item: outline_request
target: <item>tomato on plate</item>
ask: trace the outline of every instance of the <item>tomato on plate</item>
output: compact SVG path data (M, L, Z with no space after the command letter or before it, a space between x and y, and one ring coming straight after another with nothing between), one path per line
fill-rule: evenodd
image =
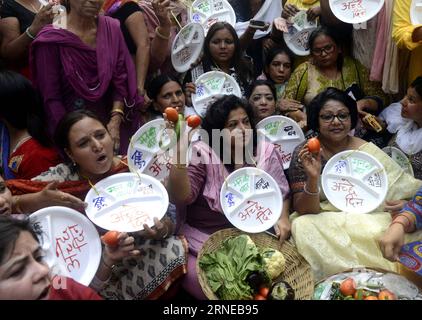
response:
M397 299L395 295L395 294L388 290L383 290L379 292L378 297L379 300L395 300Z
M346 278L340 285L340 292L345 296L353 296L356 292L356 284L353 278Z
M270 290L268 287L261 287L259 290L259 295L260 295L265 298L267 298Z
M267 299L263 296L259 294L257 294L254 296L254 300L265 300Z

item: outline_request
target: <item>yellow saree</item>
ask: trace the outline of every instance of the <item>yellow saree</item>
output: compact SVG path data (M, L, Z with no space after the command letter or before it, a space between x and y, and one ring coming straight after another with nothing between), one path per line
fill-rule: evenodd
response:
M292 216L292 234L298 250L310 264L313 270L316 282L332 274L340 272L346 269L361 266L376 267L398 272L399 268L398 263L392 263L383 258L377 241L383 234L391 222L391 214L383 211L383 205L369 214L352 214L339 211L326 200L320 203L321 213L314 215L304 215L300 216L295 212ZM410 199L422 185L422 181L414 178L403 171L391 158L372 143L366 143L359 149L376 157L384 166L387 172L389 187L386 200ZM422 238L422 231L408 235L406 243Z

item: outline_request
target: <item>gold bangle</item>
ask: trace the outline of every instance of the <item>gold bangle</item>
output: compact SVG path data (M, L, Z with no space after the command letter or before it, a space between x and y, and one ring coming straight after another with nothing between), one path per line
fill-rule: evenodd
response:
M155 30L156 35L160 38L164 40L169 40L170 38L170 32L168 36L166 36L160 33L159 28L159 26L157 26Z
M124 111L122 109L118 108L115 108L111 110L111 113L119 113L123 115L124 115Z

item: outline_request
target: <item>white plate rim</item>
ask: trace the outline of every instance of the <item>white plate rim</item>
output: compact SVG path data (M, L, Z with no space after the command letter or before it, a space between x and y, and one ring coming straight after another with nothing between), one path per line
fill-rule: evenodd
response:
M197 60L200 55L202 51L203 45L205 39L205 35L203 27L201 24L194 22L190 22L181 29L174 39L171 48L172 48L171 57L172 64L174 68L177 72L182 73L187 71L191 68L191 64L195 62ZM181 36L184 31L188 28L192 27L192 25L195 30L192 32L198 32L201 39L199 44L195 44L195 47L200 49L195 49L191 57L188 62L184 65L182 65L176 64L176 58L174 54L173 53L173 49L175 45Z
M63 213L65 217L73 217L74 219L82 221L84 225L84 229L93 234L93 239L88 242L90 247L90 256L89 260L86 265L89 266L89 271L87 276L85 271L82 279L73 279L86 286L90 284L96 273L98 269L100 262L102 254L102 247L99 235L97 230L95 226L84 214L77 211L73 209L67 207L57 206L51 206L38 210L30 215L29 218L32 223L40 221L48 216L56 218L59 218L57 212L60 212L62 219L63 217ZM54 260L57 261L58 260L53 253ZM93 252L98 254L96 256L92 255L92 251ZM48 236L50 238L51 236L51 232ZM43 230L44 233L49 231ZM50 245L52 246L55 244L51 243Z
M379 160L370 154L366 152L359 150L346 150L338 153L328 160L325 166L321 175L321 186L328 201L335 207L343 212L350 213L370 213L377 208L383 203L388 192L388 176L384 167ZM361 155L369 158L378 166L379 170L382 168L381 175L382 173L385 183L382 191L380 194L380 198L376 206L372 205L369 211L367 205L358 211L348 210L343 208L342 206L338 207L334 202L335 201L330 200L331 196L330 192L327 192L326 188L327 174L328 170L331 170L331 166L335 163L342 159L346 155L351 155L349 154Z
M146 174L129 172L122 173L118 173L105 178L95 184L95 189L97 190L101 190L105 189L104 185L106 186L114 183L120 179L125 180L131 179L137 181L138 181L139 177L143 180L147 180L148 184L152 183L158 188L160 192L163 197L160 201L164 203L162 211L155 215L159 220L164 217L167 211L169 203L169 197L167 191L163 185L160 181ZM106 230L110 230L105 226L97 223L95 216L98 212L91 209L91 205L89 200L96 196L96 192L92 187L88 192L85 198L85 202L88 203L88 207L85 209L87 217L92 221L92 223ZM139 229L129 228L125 230L117 228L112 229L121 232L134 232L143 230L143 227ZM126 201L130 198L137 198L135 197L130 197L125 199L121 199L116 202ZM149 227L153 226L152 222Z
M418 16L416 13L416 4L419 3L422 5L422 1L418 0L412 0L412 2L410 8L410 15L411 23L414 25L418 25L422 24L422 8L420 9L420 13Z
M269 229L276 224L280 217L282 213L283 207L283 196L279 187L277 183L273 177L262 169L254 167L244 167L234 171L228 176L226 178L220 190L220 204L224 214L230 223L236 228L245 232L252 233L257 233L265 231ZM233 178L234 176L241 175L243 171L253 171L258 172L258 176L263 176L275 186L274 190L276 193L275 197L279 199L278 200L280 204L280 209L278 213L274 213L274 224L268 227L266 225L262 224L261 228L246 228L240 224L236 223L233 223L234 219L231 219L230 215L225 212L224 200L224 196L225 190L229 180ZM239 206L243 205L244 199Z
M383 151L388 154L386 150L390 150L395 152L406 159L407 159L407 168L410 172L413 177L414 175L414 173L413 168L408 156L401 150L396 147L392 146L387 146L383 148L382 147L382 152ZM392 158L391 155L390 157Z
M342 15L338 16L337 14L337 10L333 9L333 6L335 6L334 2L344 1L342 0L329 0L329 5L332 12L338 19L346 23L353 24L355 24L362 23L371 19L376 15L377 15L382 8L384 4L384 0L378 0L379 3L377 9L369 15L367 15L363 18L353 19L346 18L346 17ZM363 2L367 1L369 0L363 0Z
M223 6L225 6L229 11L230 19L232 21L225 21L234 27L236 22L236 15L233 8L228 1L224 0L211 0L212 1L211 6L213 6L215 1L219 1L223 2ZM210 0L199 0L195 0L191 5L189 8L189 21L194 22L193 20L193 16L196 11L194 9L197 4L197 3L206 1L210 2ZM211 15L207 16L207 17L202 25L204 30L204 33L207 34L209 28L205 28L204 24L206 25L208 20L216 14L212 13Z

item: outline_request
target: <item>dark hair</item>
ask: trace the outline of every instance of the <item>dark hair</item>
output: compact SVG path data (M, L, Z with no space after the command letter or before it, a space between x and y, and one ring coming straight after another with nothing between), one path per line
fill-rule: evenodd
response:
M351 123L351 129L355 128L358 120L358 116L357 107L356 101L343 91L333 87L329 87L317 95L310 103L307 107L307 120L308 128L316 132L319 131L319 115L322 108L328 100L334 100L340 102L345 105L348 109L350 113Z
M172 75L164 74L162 74L152 79L147 86L147 94L150 99L155 100L156 100L163 86L167 83L173 81L179 84L182 89L183 87L178 79Z
M287 55L290 61L291 65L291 69L293 70L294 59L294 55L288 48L278 47L273 47L273 48L269 50L266 54L264 58L264 67L263 69L264 73L269 81L273 82L273 81L270 77L269 73L266 72L266 68L269 68L272 62L276 56L280 54L284 54Z
M247 88L246 95L247 99L249 100L255 88L259 86L268 86L270 89L273 95L275 101L277 99L277 95L275 87L271 81L267 80L256 80Z
M9 252L14 249L15 243L22 231L26 231L30 233L34 237L35 241L39 242L38 236L41 235L41 230L36 227L31 223L29 219L20 220L7 216L1 215L0 218L0 263L5 259L5 255Z
M249 119L253 133L253 149L255 153L257 143L256 124L255 124L253 108L246 99L240 98L234 95L225 95L213 102L208 108L205 116L202 123L202 128L207 132L209 139L209 146L213 146L212 137L213 139L212 130L215 129L222 130L224 129L230 113L234 110L240 108L244 109ZM220 150L215 150L219 152L220 158L223 162L223 141L221 136L220 145Z
M250 65L245 58L241 49L239 38L234 28L229 23L225 22L215 22L210 28L204 41L204 57L203 55L204 71L206 72L211 70L211 66L216 66L212 58L209 47L211 39L217 31L225 29L229 31L233 38L235 47L234 54L232 60L232 66L239 78L241 86L245 88L248 86L249 80L252 76L253 73Z
M54 140L57 147L64 151L64 150L69 148L69 133L73 125L83 119L88 117L94 119L103 124L103 125L107 130L107 128L97 115L92 112L88 110L83 109L79 109L71 112L62 117L57 126L55 131Z
M4 70L6 71L0 71L0 101L1 105L0 112L0 117L13 127L19 130L26 129L30 135L44 146L49 146L53 143L48 137L46 130L46 126L43 121L44 117L44 111L41 104L41 100L39 96L29 80L20 74L12 71Z
M308 41L309 48L312 56L312 49L315 41L318 36L323 35L330 37L334 42L336 44L337 48L340 48L340 41L338 35L333 28L329 28L325 26L318 26L310 35ZM340 70L342 69L344 60L343 54L339 52L337 60L337 69Z
M410 87L414 88L415 90L418 94L421 99L422 99L422 76L418 76L411 84Z

